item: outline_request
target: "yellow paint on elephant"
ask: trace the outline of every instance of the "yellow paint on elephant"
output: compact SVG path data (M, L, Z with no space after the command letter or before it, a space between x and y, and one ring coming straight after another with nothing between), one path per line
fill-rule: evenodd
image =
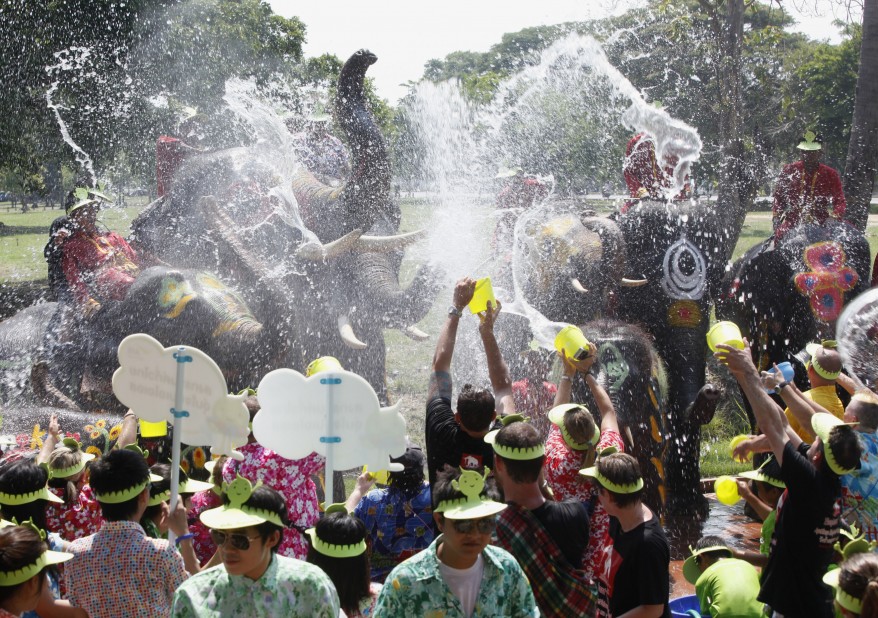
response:
M662 438L661 433L657 422L654 416L651 416L649 420L650 422L650 433L653 440L657 443L662 443Z
M180 298L180 299L172 309L172 310L164 314L164 317L171 319L177 318L182 312L191 300L197 297L196 293L192 293L184 296Z
M647 389L648 394L652 405L654 409L658 410L659 405L654 390L651 385Z

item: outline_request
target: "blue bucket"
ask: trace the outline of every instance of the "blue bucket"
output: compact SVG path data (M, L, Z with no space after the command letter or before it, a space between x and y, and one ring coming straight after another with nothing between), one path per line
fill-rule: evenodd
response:
M671 612L672 618L700 618L700 603L696 595L691 595L670 600L669 605Z

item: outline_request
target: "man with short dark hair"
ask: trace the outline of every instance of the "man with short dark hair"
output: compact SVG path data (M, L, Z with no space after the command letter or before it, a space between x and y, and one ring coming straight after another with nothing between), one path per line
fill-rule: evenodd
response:
M786 489L778 504L778 512L767 565L762 572L759 600L768 605L776 616L809 616L829 618L833 615L833 598L828 588L822 584L822 578L834 554L833 546L839 538L841 483L840 478L858 468L861 449L856 431L815 403L805 399L792 383L783 380L782 372L757 374L748 344L742 351L720 343L714 356L726 363L750 402L758 425L763 432L779 464ZM791 411L805 422L805 428L817 436L812 444L805 443L791 428L779 406L772 401L765 389L777 389Z
M85 609L92 618L114 618L120 616L151 618L170 615L174 591L188 576L181 556L167 540L148 538L139 523L148 504L150 483L162 479L151 474L143 454L132 449L125 448L111 451L91 464L90 484L101 507L105 522L97 533L77 540L70 544L69 551L76 556L65 567L65 579L71 604ZM177 507L171 517L169 526L180 541L189 542L186 511L182 500L178 500Z
M596 589L582 570L582 562L589 539L589 515L583 503L575 500L560 502L547 501L540 489L540 475L545 458L545 449L538 430L527 422L515 421L513 416L506 416L508 424L501 429L489 433L485 438L495 451L495 473L507 502L507 508L499 515L497 536L499 544L515 556L531 583L542 616L594 616L596 607Z
M493 464L493 450L483 441L497 415L514 412L510 373L502 358L492 327L501 308L499 303L493 308L490 303L484 314L480 314L479 330L484 347L493 394L487 390L465 385L458 397L456 413L451 408L452 382L450 371L459 322L463 310L473 298L476 281L467 277L457 282L446 321L438 340L432 366L426 416L426 441L428 461L428 472L431 486L435 483L437 471L446 465L479 470Z
M599 488L599 500L610 517L610 534L613 544L612 552L604 567L602 578L608 585L610 616L638 615L647 618L670 618L669 599L670 588L669 575L670 553L667 539L658 518L642 501L644 483L637 460L627 453L612 453L597 458L594 466L581 471L582 475L593 479Z

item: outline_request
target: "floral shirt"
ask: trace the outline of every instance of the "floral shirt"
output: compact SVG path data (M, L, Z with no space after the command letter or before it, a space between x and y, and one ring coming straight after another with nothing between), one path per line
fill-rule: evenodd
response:
M46 509L46 517L47 529L51 532L57 532L65 541L72 541L96 533L100 528L103 521L100 505L95 498L90 485L84 484L79 490L76 502L71 504L58 504L48 501ZM64 499L66 492L65 488L50 487L49 490L57 496Z
M855 524L860 531L865 533L867 540L878 541L878 435L874 433L858 432L862 446L862 453L860 463L860 468L847 475L840 477L842 486L842 516L850 524Z
M201 522L199 517L202 512L222 505L222 498L212 489L196 493L192 497L188 517L189 531L195 535L192 540L196 556L202 566L212 558L217 548L210 536L209 529Z
M336 618L339 614L339 600L334 586L328 576L317 566L295 559L274 555L266 571L257 581L242 575L229 575L223 564L213 567L193 576L179 587L174 596L172 615L176 618L225 618L234 617L263 618L286 617L317 618Z
M122 615L131 618L153 618L169 616L174 592L187 577L182 558L175 548L164 539L148 539L139 523L127 521L104 522L101 529L95 534L72 542L68 549L75 557L65 564L65 580L71 605L85 609L92 618L117 618Z
M369 591L369 596L362 599L359 604L358 613L347 614L342 610L339 611L338 618L371 618L374 614L375 607L382 588L382 584L371 581Z
M431 491L429 484L425 482L421 492L408 501L400 490L392 488L373 489L362 498L353 513L365 524L372 548L371 559L371 581L383 582L387 575L396 565L429 546L433 539Z
M573 499L589 503L590 517L590 534L589 543L583 562L583 569L590 578L600 571L600 566L605 562L604 553L611 544L609 533L609 517L597 498L597 487L589 480L579 474L581 463L581 453L569 448L564 441L559 428L553 424L546 445L546 458L544 467L547 481L558 501ZM598 452L610 446L615 446L619 452L624 452L624 443L619 433L614 431L602 431L596 448Z
M402 563L391 571L379 597L374 616L381 618L409 617L450 618L465 618L460 602L452 593L440 574L437 548L443 539L440 535L427 549ZM540 615L527 579L514 557L503 549L489 545L483 550L484 572L478 598L470 618L513 616L517 618L536 617Z
M284 496L287 506L289 519L294 526L303 530L313 526L319 518L319 512L316 488L310 476L321 469L325 461L324 457L313 453L303 459L289 460L257 443L250 443L238 449L244 456L244 460L240 462L228 458L223 470L223 480L231 483L239 474L254 483L260 481L276 490ZM279 555L303 559L307 556L309 545L304 534L296 529L292 528L284 531L284 536L278 550Z

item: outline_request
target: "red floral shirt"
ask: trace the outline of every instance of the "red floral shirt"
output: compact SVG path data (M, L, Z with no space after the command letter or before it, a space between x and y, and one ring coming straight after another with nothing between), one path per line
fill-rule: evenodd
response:
M581 467L581 452L570 449L564 441L559 428L552 424L546 446L545 474L547 482L552 489L556 500L560 501L569 499L594 503L594 508L590 519L589 542L583 562L583 568L590 578L600 571L604 549L612 544L609 534L609 517L597 498L597 488L590 480L578 474ZM624 451L624 443L619 433L614 431L603 431L596 447L597 451L614 445L620 452Z
M197 558L202 566L212 558L217 548L210 536L209 529L201 522L199 517L202 512L222 505L222 498L212 489L196 493L192 496L188 515L190 532L195 535L193 539L193 548Z
M71 504L59 504L48 502L46 508L46 519L48 531L58 533L65 541L72 541L96 533L101 527L103 520L100 505L96 500L90 485L84 484L79 490L79 494L76 501ZM64 488L49 487L49 490L59 497L64 499L66 493Z
M238 473L252 482L260 481L278 491L284 496L287 506L289 519L294 526L303 530L313 526L319 518L319 510L316 489L311 477L323 467L325 461L324 457L313 453L303 459L290 460L256 443L250 443L239 449L246 458L241 463L229 458L223 469L223 481L232 482ZM303 533L296 529L284 530L284 536L278 550L279 555L305 560L309 545Z
M802 161L797 161L784 167L776 183L774 192L773 215L776 233L776 238L780 239L788 231L801 223L815 222L823 226L828 218L843 219L846 211L846 202L841 180L837 171L821 163L813 174L806 172Z

